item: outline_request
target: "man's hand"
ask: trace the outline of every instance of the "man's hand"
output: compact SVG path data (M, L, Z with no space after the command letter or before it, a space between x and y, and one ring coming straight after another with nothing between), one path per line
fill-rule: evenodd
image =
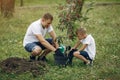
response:
M59 46L57 42L53 42L54 47L56 48L60 47Z
M62 52L58 49L56 49L55 54L55 55L60 56L64 56Z

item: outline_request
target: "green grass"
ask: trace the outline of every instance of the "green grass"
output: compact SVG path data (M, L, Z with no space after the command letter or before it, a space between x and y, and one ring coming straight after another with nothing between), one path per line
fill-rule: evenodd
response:
M37 78L32 77L32 74L28 72L21 74L8 74L4 73L4 74L0 72L0 80L119 80L120 68L119 69L120 63L120 56L119 52L120 48L120 36L119 38L120 32L120 16L119 18L120 10L120 5L116 5L112 6L108 5L110 6L95 6L93 10L88 13L88 17L90 18L87 23L86 27L89 33L91 33L95 39L96 42L97 52L93 67L85 66L84 66L80 60L74 58L73 65L72 67L67 66L66 68L58 68L60 67L54 65L53 55L49 54L47 57L49 60L48 64L48 68L49 72L42 76L38 76ZM49 0L39 0L39 1L35 0L35 2L30 4L34 5L40 1L41 3L41 7L37 8L22 8L16 7L15 13L13 18L9 19L4 18L0 16L0 61L10 57L16 57L27 58L29 57L29 53L27 53L24 49L22 45L22 41L27 28L31 22L40 18L44 13L49 12L53 14L54 18L53 25L56 31L57 35L64 34L66 33L62 32L62 34L60 31L56 29L56 27L58 23L58 17L57 19L58 14L56 12L55 7L56 1L60 2L60 0L51 0L51 5L49 5ZM85 5L83 9L84 11L87 7ZM29 5L26 1L25 5ZM32 3L32 0L25 0L27 1L31 1ZM104 1L108 1L106 0L101 0ZM46 8L44 5L47 5ZM72 42L73 46L74 42ZM115 0L118 1L120 0ZM55 6L50 6L53 5ZM42 6L43 3L43 7Z
M49 5L49 6L62 3L62 4L66 1L64 0L33 0L35 1L31 0L23 0L23 4L24 6L28 6L41 5ZM20 0L16 0L16 5L19 6L20 4Z
M66 0L33 0L35 1L31 0L23 0L23 5L25 6L29 6L40 5L38 6L42 5L46 5L46 4L50 6L53 5L60 4L64 4ZM120 2L120 0L91 0L94 2ZM16 0L16 6L20 6L20 0ZM87 1L92 1L90 0L84 0Z

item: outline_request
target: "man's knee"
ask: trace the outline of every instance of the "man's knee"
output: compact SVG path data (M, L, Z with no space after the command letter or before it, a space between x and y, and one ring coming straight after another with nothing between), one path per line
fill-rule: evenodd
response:
M42 50L39 46L35 46L35 47L32 52L32 54L36 56L40 54Z

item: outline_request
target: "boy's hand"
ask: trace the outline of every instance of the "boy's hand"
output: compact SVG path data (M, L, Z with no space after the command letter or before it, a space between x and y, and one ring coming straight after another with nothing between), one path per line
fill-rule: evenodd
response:
M71 51L76 49L74 48L73 46L70 50Z
M66 46L66 50L71 50L71 46Z

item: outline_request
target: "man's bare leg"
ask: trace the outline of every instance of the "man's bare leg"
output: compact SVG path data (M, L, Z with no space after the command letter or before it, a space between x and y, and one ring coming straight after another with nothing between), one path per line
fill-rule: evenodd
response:
M39 55L38 60L42 60L45 61L43 60L47 61L47 60L45 56L52 51L47 49L43 51L42 54Z
M36 60L36 56L38 56L42 51L42 50L39 46L35 46L33 51L31 53L30 57L30 61L35 61Z

